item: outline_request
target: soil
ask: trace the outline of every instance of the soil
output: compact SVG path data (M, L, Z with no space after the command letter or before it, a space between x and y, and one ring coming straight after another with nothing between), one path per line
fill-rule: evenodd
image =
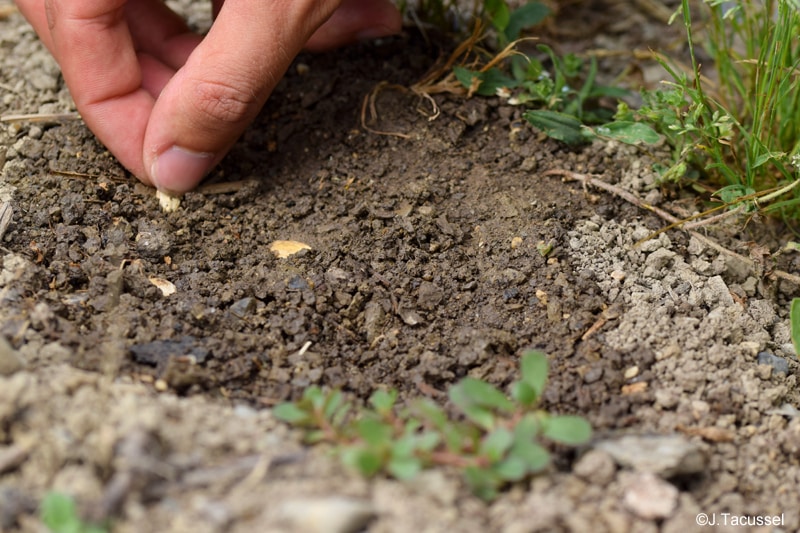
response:
M743 261L675 229L638 244L666 223L617 196L546 173L551 170L590 174L676 212L689 205L681 193L660 185L653 167L668 155L601 141L575 150L541 136L521 120L521 110L498 98L435 97L440 116L429 121L429 103L403 89L385 88L376 95L377 117L362 116L362 100L382 82L407 87L422 77L444 50L412 28L399 37L298 59L259 117L204 187L185 196L176 212L162 212L153 191L131 179L79 120L9 120L0 131L0 198L12 215L0 238L0 531L42 531L36 506L51 489L70 493L89 516L111 516L114 531L799 531L800 429L797 359L789 336L788 304L798 287L774 279L757 243L777 249L790 237L737 221L705 231L758 261ZM407 483L381 478L365 480L343 469L324 446L303 447L300 434L272 418L270 406L298 397L309 384L339 388L361 403L378 387L397 388L402 401L424 395L445 404L447 387L468 374L505 388L518 374L518 356L531 347L548 353L552 369L543 405L552 412L582 414L596 430L592 443L577 450L557 449L554 464L546 473L510 487L492 504L473 497L453 470L438 467ZM0 15L0 115L64 113L75 110L56 66L18 13ZM656 35L665 46L678 41L636 2L567 3L547 35L562 50L647 48ZM275 241L298 241L310 248L282 259L270 251ZM600 64L606 77L617 75L620 59L612 54ZM652 81L653 65L633 61L640 81ZM209 14L191 5L189 19L202 28ZM751 525L769 515L781 518L776 527ZM701 512L718 523L703 528Z

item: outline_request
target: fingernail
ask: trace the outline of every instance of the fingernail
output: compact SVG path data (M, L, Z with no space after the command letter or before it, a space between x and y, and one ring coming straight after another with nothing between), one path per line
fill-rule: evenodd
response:
M151 176L155 187L160 190L173 193L182 193L192 189L199 183L211 168L214 158L214 154L189 150L178 146L172 146L157 157L151 168Z

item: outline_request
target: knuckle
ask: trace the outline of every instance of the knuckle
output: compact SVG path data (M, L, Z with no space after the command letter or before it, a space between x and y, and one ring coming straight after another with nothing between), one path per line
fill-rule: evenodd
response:
M217 81L198 81L194 86L193 96L190 100L194 111L196 111L200 122L219 122L227 124L239 124L248 120L251 114L257 109L258 101L256 94L240 88L233 84Z

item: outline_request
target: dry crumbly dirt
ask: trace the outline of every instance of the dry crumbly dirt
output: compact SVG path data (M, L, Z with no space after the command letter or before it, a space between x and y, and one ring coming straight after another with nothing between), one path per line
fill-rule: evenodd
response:
M635 246L665 222L611 195L545 174L552 168L596 175L659 205L676 197L658 185L652 166L665 155L601 142L575 150L542 138L521 122L521 111L496 99L437 98L442 115L430 122L417 108L425 103L402 90L385 90L377 97L375 129L405 133L405 137L372 134L360 124L361 100L381 81L410 86L441 52L412 29L402 36L322 55L300 57L259 118L210 180L229 188L206 187L185 196L176 212L162 213L152 191L131 179L79 121L5 121L0 132L0 199L14 211L0 238L0 531L41 531L36 506L50 489L70 493L88 515L113 517L113 531L665 531L800 531L800 426L797 372L787 317L788 302L798 289L676 230ZM423 394L444 403L447 387L468 374L504 387L517 377L518 356L529 347L547 352L553 368L544 403L553 412L584 414L596 429L593 443L576 451L558 449L550 471L513 487L489 505L470 495L456 472L440 467L404 484L390 479L364 480L342 469L324 447L304 448L299 434L272 418L270 406L297 397L311 384L341 388L357 403L381 387L397 387L403 400ZM17 13L0 16L0 114L71 112L73 106L55 65ZM564 37L563 47L608 48L645 48L661 26L632 3L564 3L551 35ZM739 225L708 230L710 235L780 244L780 235L746 236ZM311 249L280 260L269 249L276 239L305 242ZM778 527L735 527L735 517L782 516ZM166 297L152 280L168 280L177 291ZM715 527L696 525L699 512L718 519ZM194 10L189 19L202 26L206 13ZM603 61L606 74L613 75L614 62ZM653 71L640 64L644 81Z

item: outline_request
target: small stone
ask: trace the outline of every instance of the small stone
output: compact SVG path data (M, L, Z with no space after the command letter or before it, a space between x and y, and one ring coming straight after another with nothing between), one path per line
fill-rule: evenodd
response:
M679 492L676 487L652 473L642 472L643 473L627 474L622 477L621 483L624 487L623 502L626 508L640 518L647 520L662 519L670 517L677 508Z
M20 370L24 367L24 362L17 352L8 342L4 337L0 336L0 376L8 376L13 374Z
M706 458L698 446L681 435L630 435L615 439L604 440L595 444L595 448L607 452L620 466L632 468L640 472L650 472L665 478L669 478L678 475L696 474L702 472L706 469Z
M583 455L573 467L573 472L577 475L593 485L606 486L613 480L616 473L616 466L613 459L608 453L596 449L589 451Z
M705 292L707 301L711 303L719 303L728 306L733 305L735 302L727 285L721 276L717 275L709 278L706 282Z
M376 515L376 511L369 502L357 499L341 497L329 497L325 498L311 498L290 500L283 503L278 511L280 518L294 531L301 533L348 533L362 531L368 523Z
M169 254L172 246L171 238L167 230L160 225L142 220L139 225L138 232L135 239L137 250L143 257L155 260L161 260L165 256Z
M256 310L256 300L251 297L245 297L233 303L230 308L230 313L237 317L244 319L250 316Z
M788 374L789 370L789 365L787 360L779 356L777 356L769 352L764 351L759 353L758 352L757 360L759 365L768 365L777 373Z
M650 267L657 271L669 266L676 256L676 253L666 248L659 248L650 254L645 261L645 265Z

